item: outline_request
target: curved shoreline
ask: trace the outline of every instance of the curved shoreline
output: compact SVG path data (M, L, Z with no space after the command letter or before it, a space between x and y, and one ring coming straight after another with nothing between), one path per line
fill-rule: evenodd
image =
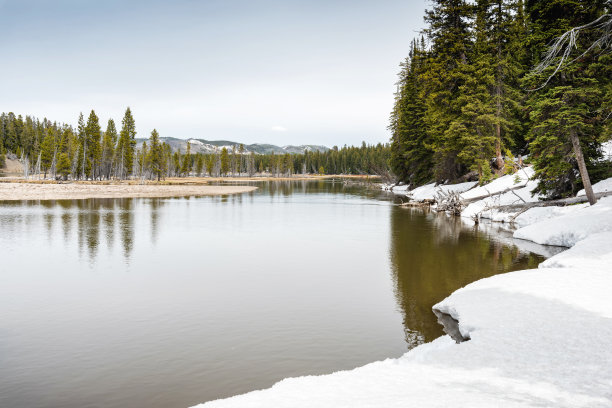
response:
M195 196L209 196L235 194L250 192L256 190L256 186L236 185L227 186L209 185L170 185L148 184L143 185L125 184L92 184L70 183L62 184L40 183L0 183L0 201L45 200L60 200L102 198L161 198Z
M199 408L236 408L277 406L335 408L357 406L371 408L403 408L407 406L434 407L453 406L459 401L462 405L476 407L504 406L519 407L612 407L612 396L609 391L612 377L612 358L606 353L612 334L612 302L608 294L612 279L609 266L612 261L612 197L608 197L589 207L579 207L570 213L535 222L530 226L517 231L523 232L520 238L545 245L561 242L570 248L542 262L537 268L511 272L478 280L454 292L433 307L434 311L444 313L457 323L455 336L471 340L458 344L447 335L414 348L402 356L372 363L350 370L324 375L286 378L268 388L193 406Z

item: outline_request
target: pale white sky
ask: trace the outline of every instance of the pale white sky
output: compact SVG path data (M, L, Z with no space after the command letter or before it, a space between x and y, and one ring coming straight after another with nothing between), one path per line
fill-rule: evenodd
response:
M249 143L342 145L388 141L387 120L391 109L398 65L407 54L411 40L423 26L425 0L381 1L285 0L243 1L239 0L189 1L0 0L0 36L1 74L0 111L27 114L75 124L81 110L86 116L93 108L104 123L110 116L119 124L126 106L130 106L134 114L139 137L148 137L154 127L161 135L183 138L225 139Z

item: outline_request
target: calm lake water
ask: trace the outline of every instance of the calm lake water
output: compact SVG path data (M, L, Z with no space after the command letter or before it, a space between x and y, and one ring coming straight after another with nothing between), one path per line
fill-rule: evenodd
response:
M414 346L443 334L430 308L458 288L485 276L536 266L543 258L515 247L508 235L467 226L457 219L394 206L389 195L328 181L262 183L257 191L237 196L163 199L105 199L34 202L0 202L0 406L13 408L64 407L181 407L266 387L288 376L328 373L403 354Z

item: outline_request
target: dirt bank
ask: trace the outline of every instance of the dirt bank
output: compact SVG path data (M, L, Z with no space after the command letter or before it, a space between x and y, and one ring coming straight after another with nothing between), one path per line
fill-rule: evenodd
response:
M61 184L0 182L0 200L48 200L71 199L106 198L162 197L201 196L235 194L253 191L258 187L251 186L220 186L198 185L159 185L151 184L143 185L121 184L91 184L69 183Z

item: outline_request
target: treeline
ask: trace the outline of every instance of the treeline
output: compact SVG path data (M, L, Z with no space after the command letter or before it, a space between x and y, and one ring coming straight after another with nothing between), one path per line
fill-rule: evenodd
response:
M77 128L43 119L6 113L0 114L0 167L7 153L20 160L24 167L25 176L36 175L44 177L78 180L102 180L135 178L160 180L167 177L184 177L192 175L227 176L253 175L257 173L275 176L289 176L293 174L387 174L390 151L390 145L368 145L364 143L359 147L337 147L325 152L313 152L307 151L303 154L285 154L281 155L246 153L243 145L235 146L230 150L224 148L217 154L191 154L189 143L185 152L173 151L167 143L161 142L157 129L152 131L149 140L136 149L136 126L130 108L126 108L119 132L111 118L103 131L95 111L91 111L86 122L82 113L79 117Z
M608 12L605 0L580 1L572 0L527 1L517 0L479 0L475 3L462 0L435 0L425 16L427 26L422 35L412 41L409 54L401 66L389 128L392 134L390 166L397 178L414 186L433 181L442 182L459 180L473 174L484 182L499 174L514 171L521 158L528 155L535 168L538 181L537 192L554 198L574 193L582 187L579 154L581 150L588 172L594 180L612 176L610 166L601 163L601 144L611 138L609 121L612 95L612 56L600 47L591 47L602 33L586 29L577 36L570 63L564 63L556 73L558 58L537 71L533 70L542 60L552 41L567 30L588 24Z
M92 179L127 178L134 174L137 168L136 135L134 119L128 107L121 124L121 129L118 133L114 120L110 119L107 124L106 130L102 131L97 115L92 110L86 123L82 114L79 116L77 128L45 119L41 120L28 116L24 118L13 113L1 113L0 118L0 157L3 161L6 153L13 154L23 163L25 176L34 173L42 173L45 178L48 173L65 179L69 176L73 179Z
M244 146L240 145L236 146L230 150L223 148L219 154L190 154L189 150L182 157L179 151L174 153L173 160L176 169L182 163L186 163L191 173L197 176L205 175L214 176L234 176L264 174L279 177L284 177L296 174L332 174L373 175L388 176L388 163L390 156L390 146L386 144L368 145L364 142L360 147L346 146L339 148L335 146L326 152L314 151L306 151L302 154L257 154L253 152L247 154L243 152ZM178 175L188 175L184 173Z

